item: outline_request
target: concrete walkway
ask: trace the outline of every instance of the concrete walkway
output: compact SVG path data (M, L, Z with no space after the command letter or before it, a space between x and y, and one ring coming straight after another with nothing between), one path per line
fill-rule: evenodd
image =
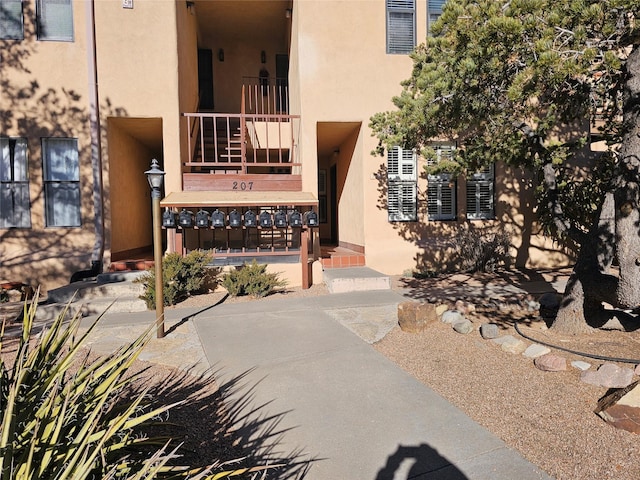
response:
M433 391L410 376L377 352L369 343L395 324L395 308L404 298L392 290L328 295L296 299L281 299L220 305L206 309L167 309L167 338L153 341L145 353L146 359L202 371L211 366L221 382L233 381L244 386L235 392L235 416L252 428L252 437L259 437L274 458L296 457L297 461L312 461L296 478L311 480L343 479L350 480L449 479L525 480L551 478ZM112 348L118 336L125 337L153 322L154 312L139 314L106 315L92 341L94 350Z

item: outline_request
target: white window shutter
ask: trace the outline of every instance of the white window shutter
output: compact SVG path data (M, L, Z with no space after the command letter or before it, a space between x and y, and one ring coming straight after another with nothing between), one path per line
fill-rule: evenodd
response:
M495 217L494 202L494 165L491 164L484 167L479 171L471 175L467 181L466 197L467 215L467 219L487 219Z
M445 173L431 174L428 175L427 202L428 216L429 220L452 220L456 218L456 184L450 173ZM430 146L435 150L436 154L435 158L429 159L427 163L428 166L434 166L441 161L452 157L456 148L454 143L446 143L434 143Z
M387 181L388 192L387 196L388 216L388 221L417 221L417 156L414 150L395 147L388 151L387 156L387 169L388 183Z

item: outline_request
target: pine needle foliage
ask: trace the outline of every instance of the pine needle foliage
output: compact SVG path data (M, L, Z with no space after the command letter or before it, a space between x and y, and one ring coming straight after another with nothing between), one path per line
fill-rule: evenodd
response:
M260 264L254 259L250 264L246 263L226 273L223 277L222 284L227 290L231 296L244 296L246 295L257 298L261 298L270 294L277 288L286 286L286 281L279 279L279 274L266 272L267 264Z

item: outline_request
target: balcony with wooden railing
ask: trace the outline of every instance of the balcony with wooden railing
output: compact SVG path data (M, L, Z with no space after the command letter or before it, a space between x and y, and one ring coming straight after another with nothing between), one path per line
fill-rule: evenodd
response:
M298 156L298 148L300 129L300 116L288 115L288 94L285 82L271 84L265 79L246 79L242 89L241 113L183 113L187 123L190 160L185 162L183 170L183 189L218 191L240 189L266 191L302 191L301 166Z

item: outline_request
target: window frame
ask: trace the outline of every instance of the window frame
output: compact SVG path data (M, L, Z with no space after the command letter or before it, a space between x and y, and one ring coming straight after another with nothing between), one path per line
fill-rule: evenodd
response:
M480 171L473 174L467 179L466 192L466 217L470 220L480 220L495 219L495 164L493 163L484 168ZM486 204L489 208L482 208ZM470 208L472 203L475 204Z
M42 156L45 211L45 226L56 228L75 228L82 226L80 170L78 139L69 137L47 137L42 139ZM52 152L48 145L59 142L74 142L74 148L66 153L71 153L71 158L65 154L65 165L69 167L69 159L74 162L72 173L73 178L54 178L62 173L51 165ZM65 193L74 195L73 204L69 202L64 205L68 208L73 206L74 210L71 214L65 213L59 216L56 206L60 204L56 201L56 195L64 195Z
M426 18L427 22L427 36L431 36L431 29L433 24L439 19L442 14L442 11L447 1L448 0L427 0L427 14ZM436 15L435 18L432 19L432 15Z
M386 0L385 4L386 14L386 54L400 54L405 55L410 53L416 48L416 0ZM405 38L399 38L406 35L401 35L395 31L399 24L405 22L400 18L407 15L411 15L410 28L407 24L402 26L406 28L409 27L410 31L405 37L411 36L410 42ZM407 46L411 44L410 48Z
M31 228L31 206L29 180L28 142L26 138L22 137L0 137L0 229L21 228ZM11 201L10 215L11 219L5 222L5 214L3 198L5 190L10 191ZM22 154L23 163L20 169L17 168L16 153L18 142L20 142L23 149ZM4 143L6 140L9 153L9 158L7 164L4 156ZM9 176L4 176L5 171L3 167L8 164ZM8 207L5 213L9 213ZM16 202L16 195L18 199Z
M413 222L417 221L417 152L413 149L404 149L398 146L396 146L387 151L387 210L389 222Z
M427 174L427 218L431 221L440 221L455 220L457 217L457 181L448 173L445 172L436 174ZM436 158L427 160L427 166L432 166L438 163L445 155L451 156L456 148L455 142L434 142L429 145L436 151ZM450 205L450 209L445 211L443 208L446 204ZM446 193L448 202L445 202L444 194ZM435 204L435 212L433 207Z
M22 2L22 0L0 0L0 26L4 26L0 31L0 39L5 40L24 40L24 12ZM17 14L17 8L15 12L10 12L7 7L5 10L5 5L11 5L9 4L19 5L19 21L20 25L19 27L20 33L12 35L3 33L5 29L4 25L16 20L17 22L18 18L12 19L9 14ZM6 15L1 12L7 12Z
M73 15L74 11L73 6L73 0L36 0L36 13L37 35L37 39L40 41L75 42L75 28ZM69 9L68 13L69 27L70 31L68 35L52 35L46 34L44 24L43 16L46 14L48 4L61 4L68 1Z

